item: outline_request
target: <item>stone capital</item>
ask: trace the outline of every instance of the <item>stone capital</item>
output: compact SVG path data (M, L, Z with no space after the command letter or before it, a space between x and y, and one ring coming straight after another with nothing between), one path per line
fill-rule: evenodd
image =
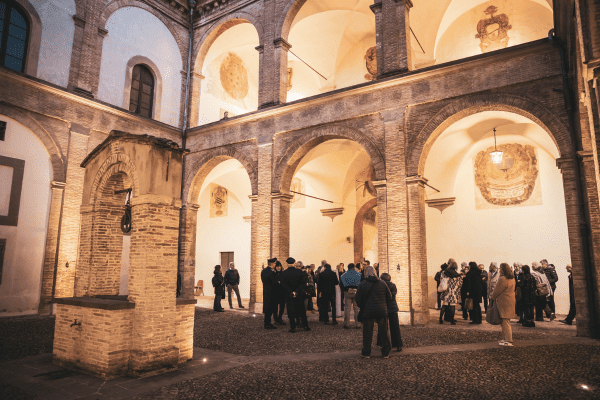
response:
M197 212L202 207L198 204L192 203L194 204L186 204L181 207L184 209L184 211Z
M377 189L386 188L387 182L387 180L383 179L384 180L372 181L372 182L376 190Z
M66 186L66 183L64 182L55 181L51 181L50 184L51 189L60 190L64 190Z
M286 193L276 192L271 194L272 199L274 200L278 199L289 202L294 196L294 195L290 193Z
M194 71L195 72L192 72L193 77L196 79L201 79L199 80L205 79L205 76L201 74Z
M278 38L273 41L273 43L276 48L282 47L285 51L287 51L292 47L291 44L284 39L282 38Z
M249 195L248 197L251 201L252 202L257 202L258 200L258 195Z
M106 29L100 28L99 26L98 31L98 35L102 38L103 38L108 34L108 30Z
M562 170L563 169L573 168L573 158L569 157L562 157L556 159L556 164L558 168Z
M260 53L262 54L264 50L264 45L258 45L260 46L256 46L255 49L256 50Z
M589 150L591 151L578 151L577 153L579 158L584 162L593 162L593 151Z
M407 10L408 10L413 7L413 4L411 0L393 0L397 3L404 3L405 6Z
M419 185L423 187L425 186L425 185L428 181L429 180L420 175L414 175L412 176L408 176L404 179L407 185Z
M79 27L84 28L86 24L86 20L76 15L73 15L73 19L75 24L75 26Z
M374 14L378 15L381 13L382 9L382 4L381 2L370 5L369 7Z

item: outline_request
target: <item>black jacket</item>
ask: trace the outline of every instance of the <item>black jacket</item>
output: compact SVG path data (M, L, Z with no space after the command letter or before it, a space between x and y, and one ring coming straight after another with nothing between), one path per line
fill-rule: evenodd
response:
M463 287L465 287L465 293L469 293L465 297L473 299L474 303L478 303L481 302L483 294L483 289L481 275L481 271L477 268L471 268L467 274L463 283Z
M530 274L523 274L521 278L518 283L518 286L521 290L521 296L520 303L523 305L532 306L535 304L536 296L535 291L536 293L537 286L535 278Z
M556 283L559 279L554 266L552 266L548 265L544 270L544 272L548 280L553 291L554 291L556 287Z
M225 274L224 278L227 285L238 285L240 281L240 279L239 272L236 270L228 269Z
M387 308L388 314L397 313L399 310L396 299L397 291L396 285L393 283L389 281L384 281L388 287L390 291L391 295L391 299L387 303Z
M569 285L569 293L570 301L571 303L575 303L575 299L573 281L573 277L571 272L568 277Z
M388 287L383 281L374 276L370 276L359 284L356 296L356 300L359 307L363 313L363 318L368 319L384 318L388 316L387 304L391 299L392 296Z
M325 296L335 296L335 286L339 285L339 281L337 275L333 270L329 269L325 269L320 275L318 284L320 288L320 292Z
M214 277L212 279L212 284L214 288L214 291L215 295L221 295L223 298L225 294L224 286L224 282L223 277L220 271L214 273Z
M269 304L271 300L271 297L273 293L273 281L272 277L275 275L275 271L268 267L262 270L261 275L261 279L263 286L263 304Z
M298 269L293 267L290 267L283 271L280 276L281 284L285 291L288 295L295 291L297 298L300 298L304 288L307 286L308 278L307 274Z
M281 283L281 275L283 271L279 272L275 271L275 272L276 273L272 274L273 292L273 297L274 295L277 302L281 302L285 297L286 293Z

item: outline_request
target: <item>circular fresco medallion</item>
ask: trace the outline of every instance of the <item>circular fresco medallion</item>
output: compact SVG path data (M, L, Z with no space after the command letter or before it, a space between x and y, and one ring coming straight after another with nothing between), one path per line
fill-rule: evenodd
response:
M222 86L226 93L234 99L242 99L247 96L249 87L248 82L248 75L246 70L240 57L233 53L229 53L223 61L220 68L220 78Z
M497 145L499 151L503 151L503 159L501 164L492 164L490 152L494 151L494 146L478 153L475 160L475 182L485 200L490 204L502 206L518 205L528 200L533 192L538 174L538 163L534 148L528 145L512 144Z

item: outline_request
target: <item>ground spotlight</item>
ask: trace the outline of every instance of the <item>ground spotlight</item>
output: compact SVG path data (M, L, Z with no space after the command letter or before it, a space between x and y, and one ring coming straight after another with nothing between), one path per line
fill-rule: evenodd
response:
M202 362L203 360L203 362L207 362L207 358L203 358Z

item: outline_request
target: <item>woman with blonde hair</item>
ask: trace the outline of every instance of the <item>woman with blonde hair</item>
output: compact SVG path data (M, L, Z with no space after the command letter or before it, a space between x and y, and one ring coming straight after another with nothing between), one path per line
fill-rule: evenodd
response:
M499 278L491 298L497 303L497 307L501 320L501 324L504 340L499 341L499 345L512 347L512 330L510 324L510 319L516 317L515 312L515 281L512 269L507 263L501 263L500 266L500 278Z

